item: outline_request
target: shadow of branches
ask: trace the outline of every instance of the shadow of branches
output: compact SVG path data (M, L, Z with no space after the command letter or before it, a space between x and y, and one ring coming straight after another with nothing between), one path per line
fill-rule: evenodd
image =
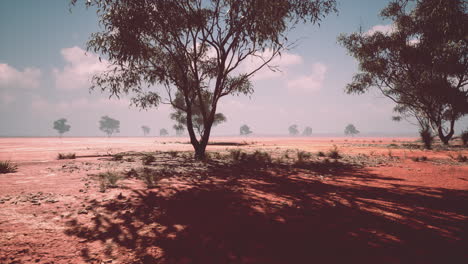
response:
M94 216L89 224L76 220L69 220L66 234L84 239L88 243L99 241L111 241L118 248L130 252L122 263L350 263L462 263L466 259L468 210L466 206L468 192L437 188L425 188L406 185L402 182L380 187L370 186L364 183L380 178L359 167L343 164L333 166L309 163L302 166L299 171L283 165L261 167L211 162L201 180L189 171L184 175L173 176L178 181L165 180L157 188L146 190L134 190L125 199L100 202L94 201L93 208ZM365 180L360 184L340 184L332 180L321 181L316 177L305 175L303 170L322 174L326 172L332 177L352 177ZM87 248L82 255L90 261Z

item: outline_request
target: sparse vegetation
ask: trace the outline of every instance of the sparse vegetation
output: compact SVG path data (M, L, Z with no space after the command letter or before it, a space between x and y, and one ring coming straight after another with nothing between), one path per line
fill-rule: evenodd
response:
M237 163L239 162L251 164L255 164L260 166L263 165L267 165L271 163L272 161L271 155L268 152L257 150L252 153L247 153L240 151L242 150L235 149L237 150L232 150L230 151L230 155L232 160Z
M64 159L76 159L76 154L74 153L59 153L57 157L57 159L61 160Z
M122 154L118 153L120 154L115 154L112 156L112 160L116 161L120 161L123 160L124 157L123 154Z
M318 151L317 156L320 157L324 157L327 155L322 151Z
M337 146L335 145L333 145L333 148L329 150L328 155L326 155L330 158L335 159L340 159L341 157L339 153L339 150Z
M424 127L419 131L422 142L423 142L426 149L431 149L434 140L434 136L433 136L431 131L429 127Z
M464 130L461 134L460 137L464 146L468 146L468 130Z
M296 163L298 164L302 164L306 161L310 159L312 155L311 154L310 152L302 151L298 151L297 154L297 159Z
M145 167L144 169L143 167L142 178L147 186L148 188L152 188L156 187L161 175L159 174L157 170L152 169L148 168Z
M415 162L421 162L428 161L428 158L425 156L415 156L417 157L412 157L411 160L413 160Z
M166 153L168 153L170 157L174 158L178 157L179 153L178 151L169 151Z
M144 155L141 159L144 166L145 164L146 166L151 164L152 163L156 161L156 159L153 155L149 154Z
M10 161L0 161L0 174L13 173L17 171L18 166L14 164Z
M117 183L120 178L119 174L113 171L107 171L103 173L100 173L99 175L101 192L103 192L108 188L115 188L117 187Z

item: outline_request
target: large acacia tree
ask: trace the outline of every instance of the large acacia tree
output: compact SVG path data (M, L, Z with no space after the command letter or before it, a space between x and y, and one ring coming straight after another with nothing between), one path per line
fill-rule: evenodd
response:
M394 0L380 13L383 18L393 21L391 32L376 32L372 34L365 32L359 32L338 37L341 43L359 62L359 68L360 72L355 75L352 82L346 88L347 93L362 93L367 91L372 87L379 89L384 95L396 103L395 111L403 117L414 116L423 130L430 126L437 134L444 144L448 144L454 133L454 125L456 121L468 112L468 25L467 2L462 0Z
M254 91L249 79L262 68L275 66L268 64L288 47L287 33L298 23L307 22L314 24L320 22L325 15L336 11L336 0L252 0L248 1L226 0L87 0L85 4L97 10L102 30L92 35L88 43L88 50L101 54L110 64L109 70L93 77L93 86L117 96L124 94L133 94L132 103L138 107L145 108L154 107L162 103L170 103L175 108L186 113L186 125L197 159L203 159L213 123L215 119L218 103L222 97L235 94L249 94ZM195 132L192 118L194 104L210 108L200 108L204 124L202 136L198 137ZM185 103L182 107L174 103L173 99L177 93L181 94ZM261 62L253 68L241 66L253 58ZM208 103L204 102L206 93L210 94ZM70 0L74 5L78 0Z

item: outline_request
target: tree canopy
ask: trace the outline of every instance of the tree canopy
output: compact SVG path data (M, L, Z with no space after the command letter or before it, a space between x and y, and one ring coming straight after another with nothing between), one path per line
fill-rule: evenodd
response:
M454 125L457 120L468 112L468 90L467 86L468 58L468 23L467 2L462 0L452 0L448 1L440 0L394 0L381 12L381 16L393 22L391 31L386 33L382 32L376 32L372 34L361 32L340 36L339 41L359 62L359 72L353 77L353 81L345 87L348 93L363 93L374 87L396 103L395 111L400 115L394 119L411 116L416 117L421 127L430 126L437 132L441 140L447 144L454 133Z
M167 130L168 129L163 128L161 129L160 130L160 136L167 136L169 134Z
M221 98L228 95L249 94L253 93L253 87L249 79L263 67L275 68L269 63L289 47L287 33L298 23L318 23L327 15L336 11L336 0L258 0L244 1L222 0L189 0L185 1L173 0L87 0L86 5L95 7L99 16L102 31L92 34L87 48L102 55L109 64L108 70L93 77L93 86L108 92L113 96L131 93L133 105L143 108L155 107L162 103L167 103L186 114L186 127L197 158L203 159L212 128L216 118L217 105ZM198 104L203 122L203 133L197 137L194 126L193 113ZM262 62L255 68L241 67L247 60L256 59ZM181 95L185 104L182 108L174 100L177 94ZM70 0L74 5L78 0Z
M243 124L240 128L240 135L248 135L254 132L251 131L251 130L249 126L244 124L244 126Z
M103 116L99 122L100 126L99 127L100 130L107 134L108 137L115 133L119 133L120 131L120 121L119 121L108 116Z
M352 136L356 135L360 133L360 131L356 129L356 127L352 124L348 124L345 128L344 132L346 136L347 135L351 135Z
M53 122L53 127L59 134L61 138L62 136L62 135L70 130L71 126L67 124L67 119L63 118L57 120Z
M289 131L289 135L293 136L297 136L299 133L298 126L296 124L292 124L294 125L289 126L288 131Z
M141 127L144 135L145 136L149 134L151 130L151 128L147 126L144 125Z
M308 126L304 128L302 135L305 136L311 136L312 134L312 128Z

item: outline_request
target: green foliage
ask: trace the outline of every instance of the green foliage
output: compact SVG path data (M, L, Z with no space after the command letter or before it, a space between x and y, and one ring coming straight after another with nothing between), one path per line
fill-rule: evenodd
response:
M148 154L146 155L145 155L141 158L143 165L149 165L157 160L156 159L153 155Z
M289 131L289 135L293 136L297 136L299 133L298 126L296 124L292 124L294 125L289 126L288 131Z
M434 136L433 136L431 131L430 128L426 127L427 128L423 128L419 131L422 142L423 142L426 149L431 149L434 140Z
M339 41L359 63L359 72L353 77L353 81L345 87L347 92L360 94L376 88L385 96L389 98L397 104L394 110L398 115L395 120L408 117L415 117L421 126L431 125L438 133L440 139L447 145L453 135L455 122L468 112L468 95L466 91L468 66L466 62L468 51L468 43L466 39L468 32L468 15L466 1L462 0L452 0L448 1L434 0L406 1L400 0L390 2L388 6L380 13L384 20L390 20L393 27L391 32L380 32L370 33L361 31L353 34L340 36Z
M71 127L70 125L66 124L68 119L62 118L55 121L54 120L53 128L59 133L60 137L65 133L69 131Z
M185 117L187 122L179 122L186 126L198 159L203 159L212 127L221 116L216 111L220 98L230 95L248 95L253 93L253 86L250 80L260 69L270 66L271 61L281 55L289 46L287 35L298 23L318 23L327 15L336 11L336 0L287 0L271 1L267 0L249 1L202 0L186 1L139 1L135 4L135 0L110 1L86 0L86 5L96 10L99 18L101 32L93 33L88 43L88 49L105 57L111 66L107 70L93 77L93 87L108 92L113 96L132 94L131 104L144 109L157 106L161 103L161 90L166 91L168 99L177 112L183 112L176 119ZM244 67L253 59L260 59L261 63L255 67ZM195 130L199 130L200 138L197 138ZM72 5L81 0L71 0ZM182 98L182 104L178 103L178 98Z
M59 153L57 157L57 159L61 160L64 159L76 159L76 154L74 153Z
M344 135L349 135L354 136L360 133L353 124L348 124L345 128L344 133L346 134Z
M147 126L144 125L141 127L144 135L145 136L149 134L151 130L151 128Z
M253 133L250 129L250 127L244 124L244 126L243 124L240 128L240 135L248 135L252 133Z
M120 131L120 121L119 121L107 116L102 116L100 122L99 120L100 127L99 125L99 129L108 135L108 137L115 133L119 133Z
M0 174L13 173L17 171L18 166L14 164L10 161L0 161Z

